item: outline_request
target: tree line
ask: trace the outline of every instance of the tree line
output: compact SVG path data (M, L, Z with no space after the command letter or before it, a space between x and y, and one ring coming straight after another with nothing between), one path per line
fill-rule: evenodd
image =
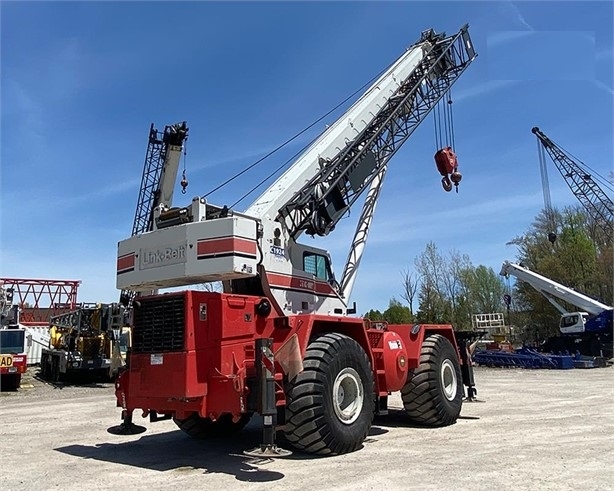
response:
M395 298L391 298L388 309L382 312L372 309L364 315L371 320L385 320L391 323L431 323L452 324L458 329L471 329L471 314L501 312L502 300L506 290L504 281L493 269L482 265L474 266L468 255L453 250L447 253L442 253L434 242L429 242L422 253L414 259L414 271L402 270L402 290L399 296L406 302L406 306ZM412 307L417 303L417 311Z
M455 250L443 253L434 242L429 242L422 253L414 259L414 268L403 270L400 295L402 302L395 297L390 300L388 309L381 311L371 309L364 316L372 320L385 320L391 323L450 323L460 330L470 329L472 314L504 312L509 315L506 320L520 329L522 341L535 341L557 333L560 314L543 296L529 285L518 281L511 287L496 271L483 265L474 266L468 256ZM608 305L614 305L614 259L612 247L613 239L579 206L549 212L541 211L524 234L514 238L508 243L517 247L517 257L513 260L546 277L579 291ZM506 305L503 297L508 293L511 297L511 305ZM578 308L570 305L568 310L573 311Z

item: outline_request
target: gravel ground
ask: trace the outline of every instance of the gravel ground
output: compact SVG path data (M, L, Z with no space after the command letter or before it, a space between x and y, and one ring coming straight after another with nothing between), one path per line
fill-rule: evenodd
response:
M318 458L296 453L287 459L261 460L245 457L241 452L259 444L260 431L256 417L239 436L221 441L194 441L176 429L172 421L151 423L147 420L137 421L149 430L141 435L117 437L107 433L106 428L119 423L119 411L115 406L112 383L95 383L84 386L47 384L37 379L33 370L24 379L22 389L15 393L0 393L0 440L2 447L0 474L0 490L107 489L117 488L157 490L178 487L183 489L254 490L408 490L484 489L614 490L612 459L614 452L614 368L562 371L476 368L476 377L481 403L465 404L459 421L450 427L435 429L415 427L407 422L398 395L391 396L392 409L388 417L377 419L362 449L351 454L336 457Z

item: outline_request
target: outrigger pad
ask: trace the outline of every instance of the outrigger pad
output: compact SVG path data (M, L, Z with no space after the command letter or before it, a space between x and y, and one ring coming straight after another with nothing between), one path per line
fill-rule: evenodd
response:
M463 403L484 402L486 401L482 400L481 400L477 398L477 391L474 386L469 386L466 391L466 395L462 400Z
M474 397L473 398L469 398L465 397L462 401L464 403L481 403L486 401L482 400L481 400Z
M108 433L115 435L133 435L142 433L146 431L146 427L140 426L133 423L128 424L122 423L122 424L110 427L107 430Z
M253 449L244 451L243 454L247 456L259 458L263 457L266 458L281 458L290 456L292 453L291 451L283 449L274 445L270 445L264 446L265 445L257 447Z

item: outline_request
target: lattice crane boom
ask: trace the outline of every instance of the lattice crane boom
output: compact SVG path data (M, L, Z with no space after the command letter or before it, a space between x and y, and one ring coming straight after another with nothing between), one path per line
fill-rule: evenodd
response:
M358 198L369 186L390 159L429 113L476 56L468 31L468 26L464 26L456 35L448 37L430 30L423 32L421 39L407 50L354 105L299 157L294 165L245 212L254 216L276 215L278 221L284 222L290 235L295 239L303 232L313 235L327 235Z
M161 133L151 124L149 132L148 143L132 230L132 237L153 230L154 209L160 206L171 207L181 156L184 150L184 143L188 136L188 129L186 121L166 126ZM137 293L129 289L122 289L120 296L120 302L128 307ZM184 175L185 187L187 183Z
M582 167L580 163L545 135L538 127L534 127L532 131L548 154L570 189L596 223L612 238L614 231L614 203L587 171Z
M150 129L148 144L133 226L132 235L135 235L152 230L153 209L161 203L171 207L174 189L184 142L187 138L188 130L186 121L171 125L166 125L163 132L156 130L152 122Z

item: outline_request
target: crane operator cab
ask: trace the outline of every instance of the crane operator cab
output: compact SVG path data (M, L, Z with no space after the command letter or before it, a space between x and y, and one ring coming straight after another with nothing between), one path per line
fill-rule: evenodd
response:
M331 314L346 314L345 305L339 304L341 300L338 291L338 284L332 271L330 255L328 251L298 243L293 243L289 249L290 262L292 266L292 275L286 282L287 289L285 295L287 310L297 313L306 313L319 311L323 308ZM283 276L268 273L269 283L273 279L277 289L284 286L279 283Z
M587 312L575 312L562 315L560 321L560 332L564 334L581 333L585 332L585 325L590 316Z

